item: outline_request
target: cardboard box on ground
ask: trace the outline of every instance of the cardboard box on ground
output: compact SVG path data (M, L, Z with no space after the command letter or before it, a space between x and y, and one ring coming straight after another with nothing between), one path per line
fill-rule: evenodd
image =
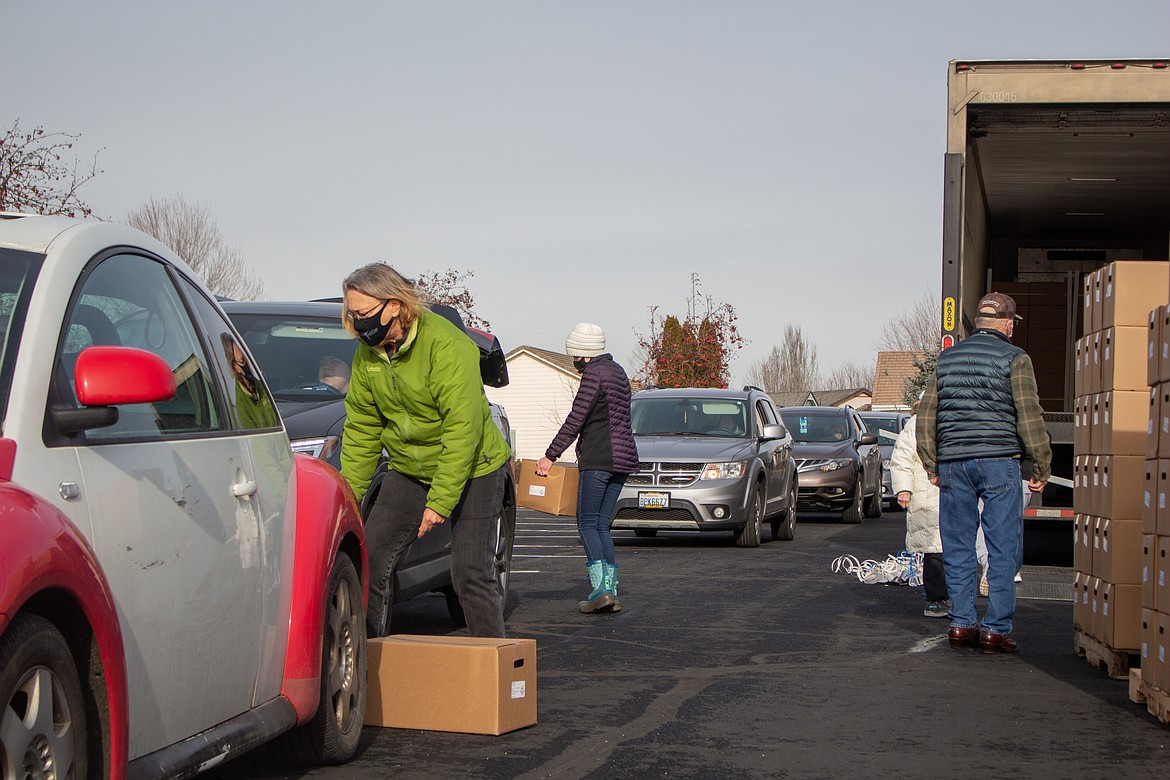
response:
M364 725L371 726L498 735L537 723L536 660L536 642L532 639L490 638L454 636L394 635L368 640L368 699Z
M525 459L520 462L519 489L518 502L520 506L549 514L576 516L578 485L578 470L575 463L555 462L548 475L543 477L536 474L536 460Z

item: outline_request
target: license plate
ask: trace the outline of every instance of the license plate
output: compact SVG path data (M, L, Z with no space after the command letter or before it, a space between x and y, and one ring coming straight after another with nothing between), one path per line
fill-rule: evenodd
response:
M658 492L640 491L638 494L638 508L643 509L669 509L670 505L670 494L667 492Z

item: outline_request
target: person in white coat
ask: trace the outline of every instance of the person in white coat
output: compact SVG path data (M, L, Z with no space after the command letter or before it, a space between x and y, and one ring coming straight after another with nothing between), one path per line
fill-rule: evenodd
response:
M906 547L909 552L923 554L923 585L928 603L924 611L925 616L944 619L948 616L951 604L946 586L939 522L939 488L931 483L917 453L916 440L916 416L911 416L896 441L890 461L892 487L900 506L906 510ZM917 403L912 411L917 411Z

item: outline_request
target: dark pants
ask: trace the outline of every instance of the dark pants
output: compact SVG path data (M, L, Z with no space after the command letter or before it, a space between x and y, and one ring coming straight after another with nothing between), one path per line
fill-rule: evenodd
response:
M494 560L496 525L503 501L504 473L502 469L468 481L458 504L446 521L451 524L452 547L450 564L452 583L464 612L469 632L472 636L505 637L501 597ZM367 544L371 570L367 626L369 637L386 636L393 599L393 571L407 546L417 538L429 488L423 483L395 472L389 472L381 488L376 503L366 524Z
M929 602L940 602L949 598L945 578L945 571L942 553L923 553L923 584L926 597Z
M591 469L580 471L577 511L578 528L588 561L603 561L616 566L615 552L610 529L616 503L628 475Z

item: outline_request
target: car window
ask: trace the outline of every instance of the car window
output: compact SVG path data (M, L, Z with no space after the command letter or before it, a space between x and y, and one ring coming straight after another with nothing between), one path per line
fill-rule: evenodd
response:
M850 438L849 420L846 416L837 414L807 414L800 411L801 407L792 407L789 411L781 411L781 416L794 441L805 443L819 443L840 441Z
M878 443L884 445L893 445L905 421L897 416L863 416L862 420L868 432L873 433L878 437Z
M762 399L756 402L756 413L758 429L762 432L763 425L776 424L777 420L775 413L770 404L766 401Z
M300 317L289 315L251 314L235 313L231 318L260 367L277 401L325 402L337 400L347 393L352 362L357 342L343 326L339 318Z
M0 339L0 410L6 410L13 379L16 359L33 284L43 259L43 255L0 248Z
M635 398L631 403L631 422L634 435L682 435L742 437L747 435L747 407L743 401L735 399L671 398Z
M202 330L206 335L217 370L215 375L232 411L233 427L243 430L270 429L280 427L279 417L272 398L251 355L239 342L232 328L216 306L212 303L189 281L181 279L180 284L184 289Z
M79 408L73 383L73 373L79 353L88 346L127 346L145 350L160 356L174 372L177 389L175 398L162 402L119 406L118 422L111 426L88 431L84 435L88 443L103 443L158 438L172 435L201 433L221 430L222 414L216 403L208 361L194 327L165 267L160 262L141 256L124 254L106 258L85 275L67 313L56 357L53 390L55 403L71 408Z

